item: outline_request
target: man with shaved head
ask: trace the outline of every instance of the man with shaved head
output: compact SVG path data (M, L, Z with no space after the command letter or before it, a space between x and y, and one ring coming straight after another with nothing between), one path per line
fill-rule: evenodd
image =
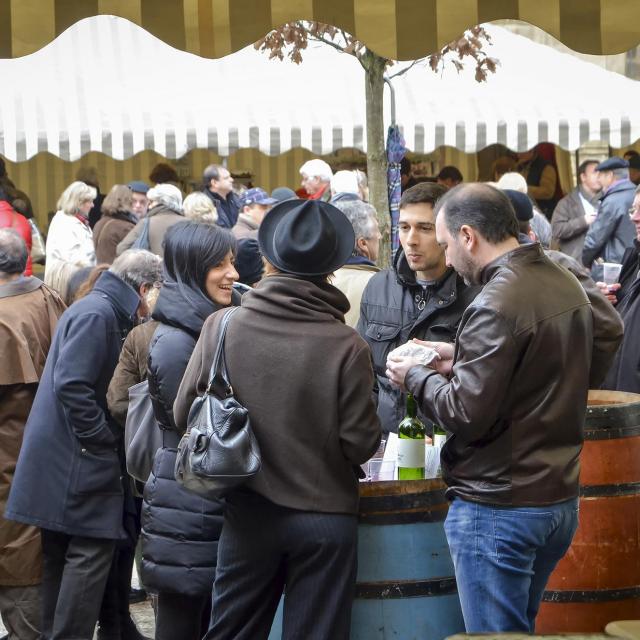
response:
M451 503L445 526L454 565L467 632L532 632L547 579L570 545L578 523L579 462L588 389L601 384L621 339L619 327L613 325L609 335L594 336L594 320L591 305L576 278L546 257L539 243L518 244L518 223L507 195L488 185L472 184L452 188L436 205L436 239L445 250L446 262L468 281L484 287L462 315L455 344L429 343L441 356L430 369L413 358L390 358L387 363L389 380L413 394L423 413L446 430L448 437L442 453L442 470Z

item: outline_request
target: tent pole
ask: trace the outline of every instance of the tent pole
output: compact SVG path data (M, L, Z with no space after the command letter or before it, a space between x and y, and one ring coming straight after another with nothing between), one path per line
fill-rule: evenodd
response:
M388 86L390 90L391 116L391 124L394 125L396 124L396 109L395 90L389 78L384 76L384 81Z

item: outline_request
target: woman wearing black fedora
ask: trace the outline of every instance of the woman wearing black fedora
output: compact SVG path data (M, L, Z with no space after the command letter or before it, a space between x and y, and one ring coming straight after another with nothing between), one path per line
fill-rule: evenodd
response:
M352 226L342 212L325 202L294 200L276 205L266 216L259 230L260 249L267 262L267 276L243 298L243 303L229 323L225 344L226 363L236 399L247 408L261 452L262 468L248 483L228 494L222 534L220 539L211 624L205 640L256 640L267 638L282 592L286 589L282 638L348 639L356 572L358 489L357 466L372 456L379 443L381 430L371 396L373 373L367 344L343 321L349 305L345 296L327 281L327 276L346 262L356 244ZM207 320L186 371L173 409L178 427L184 431L191 402L206 389L221 317L219 312Z

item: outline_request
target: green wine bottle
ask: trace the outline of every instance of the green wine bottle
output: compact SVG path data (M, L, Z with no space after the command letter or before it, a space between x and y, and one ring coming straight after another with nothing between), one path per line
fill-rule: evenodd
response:
M438 447L442 447L446 441L446 433L444 429L440 426L434 423L433 432L433 446Z
M398 430L398 439L397 462L399 480L406 480L425 479L425 426L417 417L416 403L412 394L408 394L406 401L406 415L399 425Z
M441 454L442 448L446 441L446 431L440 426L434 423L433 430L433 435L432 439L434 447L439 447L439 451L440 459L438 463L437 473L437 477L442 477L441 458Z

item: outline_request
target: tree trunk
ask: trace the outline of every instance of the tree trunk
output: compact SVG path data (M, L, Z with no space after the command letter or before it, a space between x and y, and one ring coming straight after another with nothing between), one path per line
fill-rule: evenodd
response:
M390 214L387 187L387 164L383 115L384 71L387 60L366 48L360 59L365 69L365 82L367 145L367 171L369 187L369 201L376 208L383 238L381 244L378 265L384 269L390 265L391 252L390 235Z

